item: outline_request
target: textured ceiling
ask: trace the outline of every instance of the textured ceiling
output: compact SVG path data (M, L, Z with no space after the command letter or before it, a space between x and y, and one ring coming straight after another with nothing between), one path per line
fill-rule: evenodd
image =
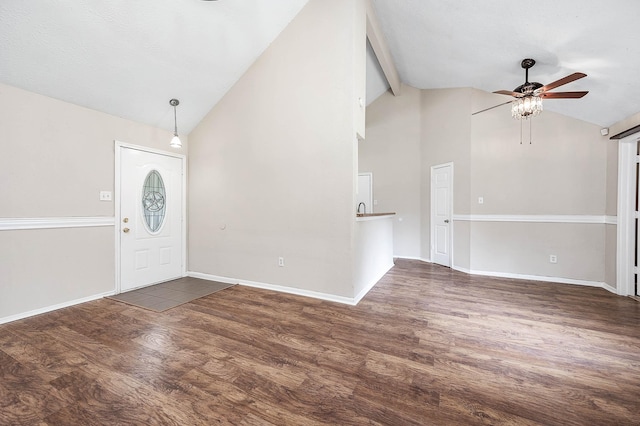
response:
M640 0L547 0L525 1L503 0L372 0L402 82L417 88L473 87L491 92L503 89L512 90L524 82L524 72L520 66L521 59L532 58L538 62L530 71L530 80L546 84L575 72L584 72L589 76L553 91L589 90L589 94L578 100L545 100L543 108L603 126L607 126L640 111L640 87L638 76L640 68ZM504 95L505 102L511 98Z
M173 128L173 114L168 102L170 98L179 98L178 123L180 133L189 133L309 0L222 0L214 2L195 0L83 0L0 0L0 82L115 115L167 129ZM539 62L530 72L530 80L547 83L577 71L585 72L588 77L565 86L561 90L589 90L587 97L577 100L546 100L545 108L606 127L640 110L639 83L635 75L640 67L640 31L635 21L640 14L640 0L537 0L533 2L506 0L372 0L403 83L420 88L474 87L488 91L513 89L524 81L520 60L530 56ZM368 104L387 89L371 56L368 60Z
M189 133L295 16L308 0L221 0L216 2L195 0L26 0L0 0L0 82L118 116L160 127L173 130L173 111L169 103L170 98L179 98L178 125L180 133Z

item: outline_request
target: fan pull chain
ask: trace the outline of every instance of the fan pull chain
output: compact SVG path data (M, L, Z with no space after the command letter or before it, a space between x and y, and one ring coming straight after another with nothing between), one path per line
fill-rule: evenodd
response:
M529 119L525 120L529 122L529 139L531 145L532 143L532 122L533 120L529 118ZM520 144L523 144L523 121L526 121L524 120L520 120Z
M520 120L520 125L521 123L520 130L520 144L522 144L522 139L523 129L523 125L522 121L524 120Z

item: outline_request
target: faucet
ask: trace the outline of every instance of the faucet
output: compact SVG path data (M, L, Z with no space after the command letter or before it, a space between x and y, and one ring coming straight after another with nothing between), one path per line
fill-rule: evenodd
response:
M365 213L366 213L366 206L364 202L360 202L358 205L357 209L357 213L360 213L360 207L362 206L364 211L362 212Z

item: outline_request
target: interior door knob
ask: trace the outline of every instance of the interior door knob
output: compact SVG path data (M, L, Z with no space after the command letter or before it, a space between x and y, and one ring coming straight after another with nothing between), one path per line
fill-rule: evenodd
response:
M124 223L128 223L129 220L128 217L125 217L123 220Z
M127 233L131 230L128 228L124 228L123 231L125 233Z
M446 219L445 218L444 223L449 223L449 221L450 220Z

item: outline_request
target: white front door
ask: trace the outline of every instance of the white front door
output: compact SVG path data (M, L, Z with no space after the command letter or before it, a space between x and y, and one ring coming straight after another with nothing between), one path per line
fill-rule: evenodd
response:
M431 261L438 264L449 267L451 266L452 248L451 237L452 200L453 163L445 164L431 167Z
M127 147L120 147L120 175L119 184L120 210L119 214L120 270L120 291L125 291L181 277L183 276L183 162L182 158L154 153Z

